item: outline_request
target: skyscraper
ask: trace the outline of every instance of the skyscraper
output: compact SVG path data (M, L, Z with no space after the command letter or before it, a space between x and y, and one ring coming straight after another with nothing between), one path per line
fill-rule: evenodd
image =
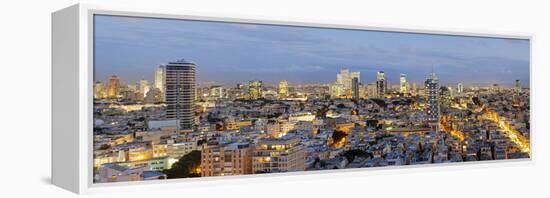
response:
M149 82L146 80L141 80L139 81L140 89L140 93L144 94L143 95L143 97L146 97L147 93L149 92L150 88Z
M464 89L463 83L458 83L457 88L457 93L460 93L458 94L463 93L463 89Z
M343 88L351 88L351 82L349 69L341 69L339 74L338 72L336 82L337 84L341 84L345 87Z
M359 99L359 78L357 77L353 77L352 80L352 98L355 99Z
M287 80L283 80L279 82L278 88L278 92L279 98L283 98L288 96L288 82Z
M262 81L256 80L252 80L254 81L249 81L249 85L248 90L249 98L254 100L258 99L262 97L262 88L263 84Z
M516 80L515 83L515 91L517 94L521 93L522 89L522 86L520 80Z
M438 97L439 97L438 91L439 91L438 83L438 79L435 74L436 73L431 73L428 77L425 82L425 92L427 103L427 119L428 123L432 126L432 129L437 130L437 128L439 124L439 101Z
M441 86L439 90L439 97L440 111L444 111L449 108L450 108L452 97L452 90L450 87L442 86Z
M375 83L369 83L366 85L367 89L366 87L367 91L367 94L368 98L376 98L377 96L377 84Z
M195 63L189 62L184 59L175 62L171 62L165 65L165 78L166 102L167 108L166 113L166 117L170 119L176 119L178 124L177 128L180 130L189 131L193 130L194 116L194 110L195 78L195 70L196 66Z
M386 74L382 71L378 71L377 74L377 79L376 83L377 91L377 97L384 97L387 91L387 81L385 75Z
M352 80L356 77L359 84L360 82L360 72L356 71L357 72L350 72L349 69L342 69L337 75L336 81L330 86L331 88L331 97L336 98L348 98L353 97L353 84Z
M114 75L112 75L109 80L107 87L107 97L110 98L116 98L118 95L120 91L120 79L118 76Z
M406 75L404 74L400 74L400 93L404 94L407 93L408 88L407 90L408 85L407 87L407 82Z
M154 88L156 88L160 90L163 100L164 102L165 85L164 86L165 80L164 81L165 75L165 67L162 65L155 70L155 77Z
M352 82L353 78L357 78L359 84L360 82L361 84L360 73L361 72L357 71L355 72L350 72L350 80L351 78L350 82L351 80Z

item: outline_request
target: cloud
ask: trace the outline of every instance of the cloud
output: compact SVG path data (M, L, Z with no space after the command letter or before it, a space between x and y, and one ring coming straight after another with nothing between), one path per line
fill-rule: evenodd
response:
M423 35L415 34L344 30L214 22L122 17L111 17L103 16L96 19L95 33L96 61L96 71L102 75L117 72L135 79L145 77L151 79L153 69L159 64L181 58L186 58L197 62L202 77L217 80L247 78L253 75L258 78L272 79L287 76L293 81L331 81L339 69L345 67L362 72L362 79L373 79L376 70L385 70L393 81L401 73L406 73L410 79L422 80L433 67L446 80L479 80L513 78L528 78L529 53L528 43L523 40L515 40L471 37Z

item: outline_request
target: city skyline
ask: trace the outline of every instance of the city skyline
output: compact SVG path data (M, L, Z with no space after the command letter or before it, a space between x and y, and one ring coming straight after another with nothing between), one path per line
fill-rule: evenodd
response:
M282 26L161 19L112 16L95 16L95 79L104 82L112 75L120 75L122 83L131 83L144 79L153 81L155 68L169 61L184 58L197 63L197 83L214 82L219 84L230 85L260 79L269 85L274 84L281 80L288 80L290 84L331 83L336 80L333 74L345 68L361 72L361 83L376 81L376 71L385 71L389 84L397 84L401 73L406 74L409 82L422 83L430 72L435 71L440 78L442 85L462 82L466 85L473 84L491 84L495 83L507 86L513 86L515 80L529 82L529 42L524 40L404 33ZM528 87L529 83L522 83L524 87Z
M522 81L529 85L529 69L520 63L526 54L518 40L514 40L417 34L236 24L141 18L107 18L99 23L109 22L135 25L129 28L119 24L127 33L95 28L98 38L94 56L96 61L95 73L93 109L93 183L159 180L186 178L278 173L287 172L417 165L531 158L530 89L522 87ZM384 45L378 53L360 48L381 41ZM363 69L374 57L382 66L369 70ZM386 56L408 45L418 46L410 51L401 51L398 56ZM491 86L467 87L479 81ZM109 61L121 61L112 67L105 67ZM179 24L192 33L187 35L179 29ZM204 81L218 82L205 87ZM440 54L425 54L434 49ZM284 66L294 64L302 66L290 68ZM120 32L124 37L112 39ZM311 67L320 61L324 64ZM409 61L420 65L405 64ZM432 65L446 65L439 68Z

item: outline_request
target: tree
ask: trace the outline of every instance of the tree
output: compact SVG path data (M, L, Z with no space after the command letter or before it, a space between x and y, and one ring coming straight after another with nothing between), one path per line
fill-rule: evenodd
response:
M106 150L111 148L112 147L108 144L102 144L99 149L100 150Z
M316 117L321 118L326 118L326 114L329 110L327 106L325 105L323 105L323 107L317 110L316 115Z
M200 171L201 161L201 151L199 151L195 150L181 157L178 161L174 163L170 169L163 170L165 171L163 172L167 175L168 179L178 178L199 177L200 177Z
M369 99L380 107L382 108L386 108L387 105L384 100L380 99L372 98L373 99Z
M335 130L332 135L333 142L338 142L342 141L343 138L347 137L347 133L343 132L345 131Z
M357 157L368 157L369 155L368 153L362 150L358 149L352 149L354 150L349 150L344 152L343 155L349 162L351 162Z

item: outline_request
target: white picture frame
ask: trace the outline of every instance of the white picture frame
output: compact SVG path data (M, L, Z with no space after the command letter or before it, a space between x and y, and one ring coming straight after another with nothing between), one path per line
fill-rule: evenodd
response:
M387 169L398 172L403 169L416 169L420 166L398 166L379 168L330 170L326 171L300 172L224 177L200 178L139 182L128 182L109 184L93 184L92 132L93 124L92 114L93 102L92 98L93 78L93 14L99 14L179 19L250 23L350 29L434 34L523 39L528 39L532 47L535 38L533 34L517 33L499 33L476 31L439 29L435 28L425 29L419 29L412 27L385 26L377 24L372 26L365 25L330 23L305 19L292 19L259 17L242 15L227 15L159 10L153 10L123 9L84 4L78 4L52 13L52 184L75 193L84 194L98 192L111 192L119 189L152 188L169 188L190 187L207 182L211 184L248 183L256 181L274 181L284 181L286 176L302 176L307 178L312 175L342 174L346 172L369 171L374 174ZM533 144L535 131L531 129L530 143L532 148L530 158L514 160L421 165L419 171L429 171L435 167L445 166L463 168L473 168L477 166L502 166L502 164L527 165L532 164L536 156ZM533 103L531 103L531 123L533 114ZM530 61L530 73L532 70L532 61ZM531 85L531 92L535 91ZM532 48L530 54L532 60Z

